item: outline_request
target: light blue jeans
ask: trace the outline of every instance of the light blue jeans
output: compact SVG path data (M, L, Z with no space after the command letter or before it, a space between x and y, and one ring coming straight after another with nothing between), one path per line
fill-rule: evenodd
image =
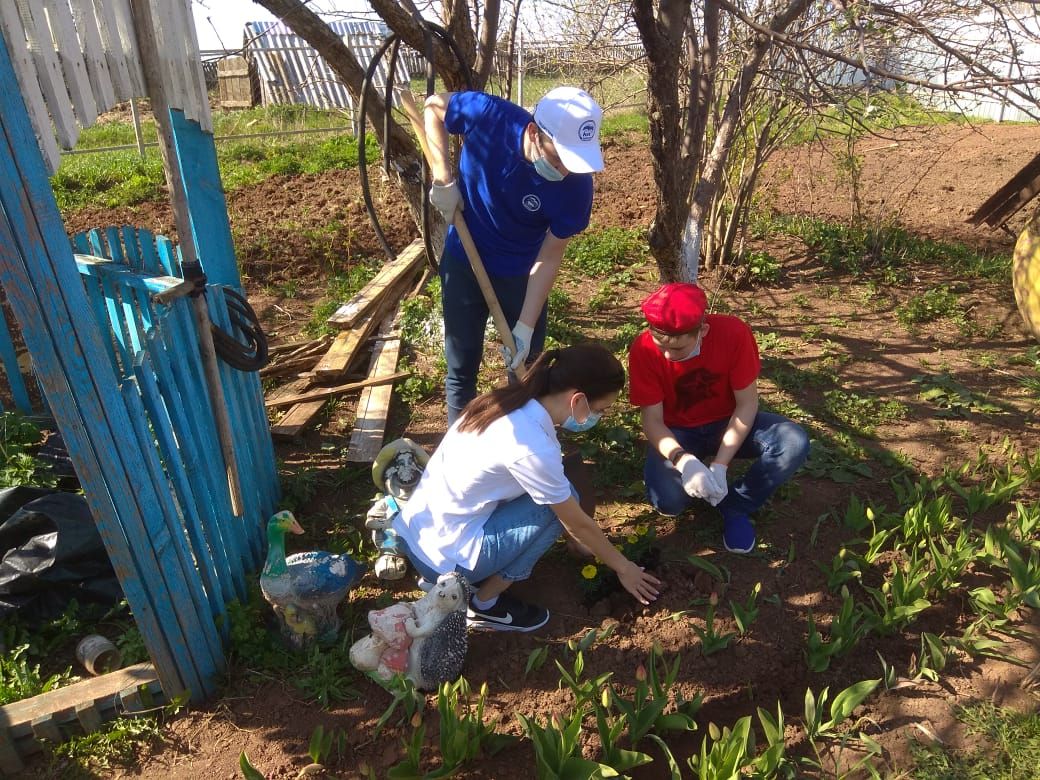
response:
M459 566L454 570L465 576L471 584L475 585L496 574L509 581L527 580L536 562L553 546L564 530L551 506L537 504L526 494L499 505L485 523L483 540L477 561L472 571ZM400 539L404 551L415 568L424 579L433 583L442 572L435 571L418 559L408 548L404 540Z
M809 452L809 439L803 427L778 414L759 411L749 433L736 454L737 459L755 459L744 475L731 483L726 498L718 505L718 509L750 514L760 508L782 483L788 481L806 459ZM679 515L695 501L683 489L680 473L653 448L648 447L644 470L648 499L661 514L672 516ZM703 460L710 458L717 452L724 432L729 422L728 418L697 427L670 429L683 449Z

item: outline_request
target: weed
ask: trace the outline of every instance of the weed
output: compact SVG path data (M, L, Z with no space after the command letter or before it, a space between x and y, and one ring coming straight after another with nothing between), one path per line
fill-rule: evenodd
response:
M869 464L856 457L856 453L850 452L848 448L842 447L838 440L834 439L829 442L821 439L812 439L809 457L804 467L811 476L818 478L825 478L840 484L847 484L873 477L873 471Z
M42 436L38 427L19 413L11 411L0 412L0 488L20 486L56 487L58 479L51 473L48 465L35 458L31 453L41 442Z
M921 294L912 296L903 304L896 308L896 319L906 328L912 332L916 325L933 321L943 318L959 319L963 317L963 311L960 305L958 296L946 286L935 287Z
M93 776L99 770L110 770L116 765L129 764L136 760L145 747L162 741L162 735L157 717L118 718L105 725L101 730L82 736L76 736L61 744L52 747L55 758L63 760L63 777L71 770L70 764Z
M828 417L847 426L861 435L871 437L875 435L877 426L905 418L908 410L905 405L894 399L884 400L871 396L865 396L842 390L829 390L824 393L824 408Z
M41 674L39 664L31 664L27 658L30 645L22 644L7 650L0 659L0 704L5 704L34 696L58 688L71 682L71 668L60 674L51 675L45 678Z
M987 414L1000 413L1004 410L998 405L985 400L954 379L946 372L936 375L917 375L911 378L912 382L921 386L920 398L938 407L940 411L936 414L941 417L967 417L973 412Z
M533 671L537 671L541 669L548 657L548 647L544 645L536 648L529 653L527 662L525 666L524 673L525 678Z
M753 250L746 254L744 260L747 269L748 277L753 284L766 285L775 283L779 278L781 270L781 262L768 252L763 250Z
M314 468L302 466L294 470L287 469L284 464L280 464L279 471L282 498L280 507L296 512L300 511L316 494L319 480L319 472Z
M944 745L925 745L911 743L913 762L912 776L918 780L943 780L947 778L987 778L991 780L1010 780L1033 776L1040 759L1040 713L1020 713L985 702L978 702L957 709L956 715L970 733L980 737L982 746L971 751L958 751Z
M649 255L644 234L640 230L617 227L608 227L599 229L590 229L571 240L566 249L566 262L585 277L592 279L607 277L620 268L640 263Z

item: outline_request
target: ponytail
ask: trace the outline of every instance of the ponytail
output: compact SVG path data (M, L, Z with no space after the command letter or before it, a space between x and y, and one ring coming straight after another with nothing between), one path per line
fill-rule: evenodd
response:
M476 398L465 407L459 427L461 432L473 431L481 433L494 421L522 407L529 401L571 388L583 393L592 401L620 391L624 387L625 377L624 367L606 347L595 342L542 352L522 380L496 389Z

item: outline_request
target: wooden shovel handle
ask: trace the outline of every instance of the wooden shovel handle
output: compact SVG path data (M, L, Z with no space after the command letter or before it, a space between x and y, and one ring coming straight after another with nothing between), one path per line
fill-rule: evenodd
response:
M503 312L464 218L462 209L457 209L452 220L462 244L473 273L479 284L501 342L515 355L517 351L514 337ZM400 91L402 108L412 125L423 153L428 163L432 164L423 118L409 89ZM522 379L528 370L522 362L513 372Z

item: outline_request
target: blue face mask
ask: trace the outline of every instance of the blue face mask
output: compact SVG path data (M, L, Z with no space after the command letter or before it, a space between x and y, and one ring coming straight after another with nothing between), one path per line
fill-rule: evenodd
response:
M564 179L565 175L552 166L544 156L540 156L535 160L533 164L536 172L544 179L551 182L558 182Z
M573 415L573 411L561 425L562 428L571 432L580 433L588 430L595 426L601 417L602 412L593 412L589 406L589 412L586 418L583 422L578 422ZM586 404L588 407L588 402L586 397Z
M578 422L571 414L560 426L568 431L578 433L587 431L596 425L602 414L595 412L590 412L584 422Z

